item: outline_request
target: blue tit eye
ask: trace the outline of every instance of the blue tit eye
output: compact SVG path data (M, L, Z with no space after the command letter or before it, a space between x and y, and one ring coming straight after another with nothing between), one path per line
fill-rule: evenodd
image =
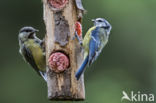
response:
M98 22L103 22L103 20L98 20Z

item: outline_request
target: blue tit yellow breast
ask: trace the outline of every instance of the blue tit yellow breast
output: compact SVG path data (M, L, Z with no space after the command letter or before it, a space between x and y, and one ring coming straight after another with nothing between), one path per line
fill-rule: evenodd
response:
M28 40L26 43L25 41L25 45L27 45L27 49L28 47L31 52L34 60L39 70L44 71L45 71L45 67L46 69L45 65L46 67L45 56L41 47L39 43L37 43L32 39Z
M91 37L91 35L92 31L96 29L96 26L94 26L90 28L87 32L84 38L83 42L84 54L84 58L86 58L89 52L89 44Z

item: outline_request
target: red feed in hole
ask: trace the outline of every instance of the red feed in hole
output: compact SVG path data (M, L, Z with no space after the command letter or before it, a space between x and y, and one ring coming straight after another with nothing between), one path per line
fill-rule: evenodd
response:
M77 21L75 25L77 27L75 28L77 33L80 39L81 37L82 39L82 28L81 23Z
M48 0L49 4L51 4L52 7L58 9L62 9L64 6L65 8L65 6L68 2L68 0Z
M69 58L64 54L60 52L55 52L54 54L53 52L49 58L48 62L50 67L50 69L55 70L53 71L60 73L58 72L63 72L65 70L69 67Z

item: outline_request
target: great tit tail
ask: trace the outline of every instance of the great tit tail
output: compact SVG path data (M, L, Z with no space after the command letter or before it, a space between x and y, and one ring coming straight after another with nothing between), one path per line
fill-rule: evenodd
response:
M41 72L40 70L40 74L45 81L47 82L47 76L46 72Z

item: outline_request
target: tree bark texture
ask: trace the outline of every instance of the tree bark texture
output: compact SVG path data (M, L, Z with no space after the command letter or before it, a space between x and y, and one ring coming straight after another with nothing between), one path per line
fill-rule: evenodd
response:
M72 40L75 35L75 25L77 21L81 22L83 8L79 8L77 2L80 2L81 5L81 0L67 0L62 1L62 3L64 3L64 1L67 1L65 5L61 6L60 7L59 2L62 0L43 0L44 18L46 29L45 43L46 45L46 54L47 74L47 78L48 94L48 98L51 100L84 100L85 98L84 78L85 77L81 76L80 80L77 81L75 77L75 73L81 64L83 60L83 54L80 46L77 40ZM69 66L64 71L60 72L55 71L54 69L49 66L49 62L48 62L50 55L55 52L60 52L65 54L69 59Z

